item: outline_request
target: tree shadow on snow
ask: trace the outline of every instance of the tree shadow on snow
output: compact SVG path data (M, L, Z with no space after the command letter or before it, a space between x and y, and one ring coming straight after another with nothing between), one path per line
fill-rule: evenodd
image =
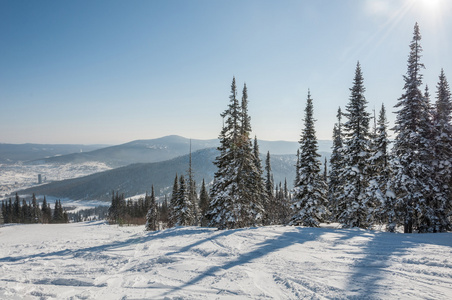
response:
M235 267L250 263L269 254L296 244L302 244L319 238L319 234L314 234L310 228L294 227L295 231L289 232L284 232L280 234L275 238L269 238L262 242L256 245L256 249L246 253L242 254L234 260L229 261L221 265L213 266L182 285L166 292L161 295L163 298L171 294L196 284L206 278L211 277L219 276L221 272L227 271ZM237 229L235 230L225 230L216 235L182 248L178 251L171 253L173 254L180 253L194 247L207 241L211 241L215 242L216 239L239 232L244 229Z

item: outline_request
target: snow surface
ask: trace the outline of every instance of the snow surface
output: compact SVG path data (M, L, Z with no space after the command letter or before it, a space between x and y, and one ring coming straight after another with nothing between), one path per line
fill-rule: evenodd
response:
M144 232L144 226L130 227L111 226L101 222L90 222L55 225L10 225L0 228L0 299L266 299L450 299L452 295L452 233L430 234L397 234L356 229L312 228L272 226L258 228L218 231L214 229L194 227L180 227L157 232Z

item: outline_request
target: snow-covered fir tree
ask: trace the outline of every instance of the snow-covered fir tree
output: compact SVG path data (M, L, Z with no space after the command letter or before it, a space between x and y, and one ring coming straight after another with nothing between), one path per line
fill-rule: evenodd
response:
M190 141L189 162L189 166L187 172L188 200L191 206L191 211L192 209L194 219L193 221L193 225L199 225L200 216L199 211L198 202L198 198L196 190L196 182L194 179L194 174L192 166L191 139Z
M269 150L266 155L265 166L265 192L267 199L265 209L265 225L270 225L275 224L276 220L276 201L274 191L274 182L271 164L271 158Z
M201 217L201 226L207 226L204 217L208 209L210 200L209 194L206 187L205 182L205 180L203 179L200 192L199 208Z
M154 187L152 184L150 199L149 197L149 205L148 210L146 216L146 222L145 229L148 231L155 231L159 229L158 227L159 219L159 211L155 196Z
M337 221L338 215L338 204L337 199L339 198L340 192L343 187L343 181L341 177L340 178L340 173L343 168L343 158L342 153L343 143L342 120L342 114L340 106L337 113L337 118L338 120L333 129L333 138L332 153L330 159L330 170L328 178L328 197L329 205L328 207L331 214L331 221Z
M178 191L175 206L173 207L174 219L174 226L190 226L194 225L195 221L195 217L192 204L188 197L189 191L184 176L180 174L179 179Z
M366 110L367 104L364 94L365 90L363 77L359 61L356 67L351 95L344 114L348 118L344 125L344 137L342 154L343 156L343 165L339 175L341 179L342 187L337 197L339 217L338 221L346 227L358 227L365 228L369 227L368 215L370 214L368 199L366 192L368 185L368 170L367 170L369 154L369 126L370 118L369 114Z
M235 78L232 79L230 101L227 109L222 114L224 125L219 135L220 145L218 148L220 154L216 159L214 163L218 169L214 176L213 184L210 191L211 199L206 217L209 226L216 227L221 229L232 228L237 228L257 225L261 222L263 211L261 200L256 189L256 182L254 181L258 172L255 167L254 156L249 135L251 131L250 120L247 111L248 96L246 86L244 86L241 106L237 97L237 91Z
M262 211L262 224L267 224L266 216L267 217L265 210L267 206L269 201L268 196L265 190L265 184L263 176L263 172L262 163L260 157L259 145L258 144L257 137L255 136L253 145L253 149L254 163L256 171L252 174L254 178L253 181L255 185L254 190L255 188L255 193L260 200L258 202L260 203Z
M168 211L168 227L174 227L176 223L176 211L175 209L178 203L178 194L179 190L178 175L176 174L173 185L169 208Z
M394 127L395 137L392 158L392 166L394 174L392 184L392 189L395 193L399 221L403 224L405 233L410 233L416 230L423 232L430 230L435 217L428 204L432 201L433 190L432 177L432 144L431 140L432 128L429 113L429 105L428 100L421 91L422 79L421 69L425 67L420 61L422 50L420 43L421 37L417 22L414 27L414 32L410 48L407 73L404 77L404 92L395 106L398 110Z
M235 80L233 77L231 88L230 102L227 109L221 115L224 121L224 124L219 136L220 145L218 148L220 154L214 162L217 167L212 186L210 190L210 202L208 211L205 217L209 227L216 227L220 229L232 228L236 228L239 217L237 210L238 196L238 184L237 179L238 175L238 171L236 158L238 157L238 144L240 137L240 109Z
M452 229L451 228L450 218L452 213L452 152L452 126L451 122L452 102L450 88L443 69L442 68L437 86L435 109L433 110L434 140L433 138L434 150L434 164L435 192L433 198L433 209L435 210L436 220L432 227L434 232L440 232Z
M371 203L371 209L368 222L371 224L387 224L389 232L395 230L396 221L393 192L390 189L390 181L392 174L389 162L390 160L389 151L388 147L390 143L387 130L388 122L386 116L385 106L382 104L372 137L370 150L369 165L369 182L368 191L369 203Z
M246 84L245 84L242 91L241 108L240 136L238 145L239 151L237 159L238 175L237 179L238 183L238 192L239 196L238 200L240 216L238 224L239 227L257 226L262 225L262 221L264 212L262 194L260 188L261 175L259 171L256 167L256 161L254 153L254 150L250 136L251 130L250 116L248 114L248 96Z
M296 169L299 173L298 175L299 181L295 185L293 191L292 209L294 213L290 221L290 225L301 225L313 227L317 227L324 221L328 214L327 206L328 204L326 193L327 193L327 186L323 179L321 172L321 163L319 159L321 156L318 152L318 144L314 124L315 120L313 116L313 102L309 91L308 90L307 102L305 110L304 127L300 141L300 159L299 164Z

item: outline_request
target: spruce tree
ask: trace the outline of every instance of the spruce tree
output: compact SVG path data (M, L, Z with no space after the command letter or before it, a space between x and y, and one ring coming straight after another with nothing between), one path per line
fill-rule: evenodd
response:
M318 154L318 144L314 124L315 120L313 116L313 105L311 96L308 90L307 102L305 110L304 127L300 141L300 159L299 164L296 168L299 180L295 185L293 191L293 195L292 209L294 212L289 225L300 225L312 227L317 227L324 221L328 214L327 205L327 198L326 196L327 186L323 179L321 172L321 163L318 159L322 156Z
M184 176L180 174L179 181L179 189L177 195L177 201L176 205L174 209L175 226L190 226L194 225L194 221L195 217L192 208L193 208L192 204L189 200L188 196L189 192Z
M388 230L392 232L395 230L396 221L394 201L393 193L390 189L390 182L392 175L391 167L389 163L390 159L388 146L389 147L390 142L387 131L388 122L386 116L386 111L384 105L382 105L377 122L375 126L375 131L372 137L369 161L369 184L368 189L369 203L371 203L373 211L369 214L369 218L368 222L371 224L387 224Z
M342 115L340 106L337 113L337 122L334 126L333 131L333 138L332 153L330 159L330 171L328 179L328 190L329 210L331 214L331 221L337 221L339 213L338 204L338 199L341 193L343 186L343 180L340 175L340 173L343 168L343 157L342 153L343 149Z
M266 220L265 225L271 225L275 223L275 217L276 213L275 206L276 204L274 192L274 183L271 162L270 152L268 151L266 156L265 165L265 191L267 198L265 210L265 218Z
M347 118L347 122L344 123L344 137L342 154L343 156L343 165L339 174L342 186L337 196L339 217L338 221L346 227L356 227L367 228L371 225L368 220L369 208L368 198L366 194L366 190L368 186L368 176L369 140L369 127L370 117L368 112L366 112L367 102L364 95L365 90L363 77L359 61L356 67L351 95L344 114Z
M145 229L148 231L156 231L159 229L158 226L159 217L158 206L156 202L155 194L154 190L154 186L152 185L148 211L146 215L146 222Z
M206 221L204 216L206 215L208 207L209 207L210 198L205 185L205 180L203 179L201 188L200 192L200 196L199 207L201 218L201 226L207 226Z
M194 175L192 165L191 140L190 139L189 163L189 167L187 171L187 175L188 195L188 200L191 206L191 209L193 213L193 218L194 218L192 226L193 225L199 225L199 220L200 218L198 204L198 198L196 190L196 183L194 179Z
M263 210L259 193L256 187L257 185L256 180L259 173L255 166L255 162L250 135L251 130L250 119L247 111L248 99L246 84L243 89L241 106L237 97L237 90L234 77L231 86L230 104L221 116L224 118L224 124L219 136L220 144L218 148L220 154L216 159L214 163L218 169L214 176L213 184L210 191L211 195L211 199L206 217L209 226L216 227L221 229L230 228L237 228L260 225L262 218Z
M220 155L216 157L214 163L217 168L210 193L211 199L206 217L209 226L221 229L234 228L238 227L237 222L239 222L239 212L237 211L238 195L238 184L237 180L238 174L237 158L239 154L237 145L239 144L240 134L240 108L237 93L235 78L232 79L230 101L227 109L221 115L224 121L224 124L219 136L220 144L218 148Z
M405 233L411 233L415 230L427 232L432 220L431 212L427 211L432 197L432 183L431 150L432 146L428 136L432 133L429 117L429 105L428 101L421 91L422 77L421 70L425 67L420 61L422 50L420 43L421 37L417 22L414 27L414 32L410 48L407 73L404 77L404 92L395 106L398 110L395 123L394 131L396 135L392 155L392 164L394 172L392 188L395 193L399 221L403 224Z
M174 227L176 223L176 208L178 204L178 198L179 188L178 179L178 175L176 174L173 185L172 194L171 196L169 210L168 227Z
M258 143L257 138L255 135L253 147L253 151L254 163L256 171L252 174L254 177L253 181L255 185L254 189L258 199L257 201L259 202L263 210L262 214L263 214L262 224L266 224L266 212L265 210L268 204L269 200L268 195L265 189L265 184L263 176L263 170L260 155L259 147Z
M435 189L433 203L433 207L436 218L432 228L434 232L443 232L451 229L450 219L452 212L452 134L452 126L451 122L452 102L450 88L443 69L439 76L439 80L437 87L435 108L433 112L434 140L433 138L434 150L434 167Z

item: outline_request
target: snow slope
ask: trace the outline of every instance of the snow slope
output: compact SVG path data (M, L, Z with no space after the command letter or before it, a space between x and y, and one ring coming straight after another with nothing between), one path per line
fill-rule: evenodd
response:
M101 222L55 225L11 225L0 228L0 299L266 299L449 299L452 295L452 233L432 234L397 234L351 229L284 227L276 226L246 229L218 231L213 229L193 227L175 228L157 232L143 232L144 227L124 227L110 226Z

